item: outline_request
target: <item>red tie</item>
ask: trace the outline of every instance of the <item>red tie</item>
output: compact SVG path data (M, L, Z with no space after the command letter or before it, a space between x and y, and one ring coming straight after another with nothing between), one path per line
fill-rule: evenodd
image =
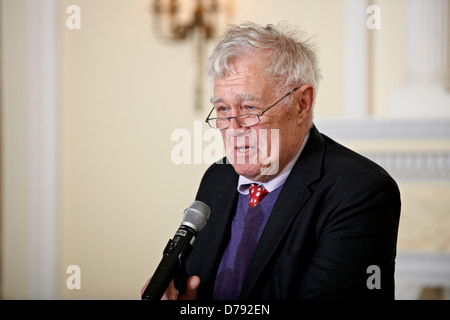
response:
M249 189L249 207L252 208L258 204L269 192L261 185L259 186L255 184L251 184L250 188Z

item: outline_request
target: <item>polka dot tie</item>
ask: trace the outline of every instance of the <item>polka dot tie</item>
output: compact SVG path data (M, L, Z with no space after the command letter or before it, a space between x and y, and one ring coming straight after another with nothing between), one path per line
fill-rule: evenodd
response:
M269 192L261 185L259 186L255 184L251 184L249 191L249 204L250 208L252 208L256 206Z

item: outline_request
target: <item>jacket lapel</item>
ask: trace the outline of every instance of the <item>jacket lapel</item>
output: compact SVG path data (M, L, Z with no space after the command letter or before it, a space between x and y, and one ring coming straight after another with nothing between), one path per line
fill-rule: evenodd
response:
M314 126L311 130L310 137L296 164L294 166L282 189L259 241L245 278L240 295L240 299L247 299L268 262L272 258L293 221L297 216L308 199L311 195L309 185L320 178L324 149L324 140ZM300 219L309 220L310 216L304 215Z

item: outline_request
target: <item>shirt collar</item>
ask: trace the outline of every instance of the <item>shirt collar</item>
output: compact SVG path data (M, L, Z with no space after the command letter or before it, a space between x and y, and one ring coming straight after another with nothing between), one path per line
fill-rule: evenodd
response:
M277 188L285 182L292 169L299 157L305 146L310 134L309 131L305 137L301 147L297 153L294 157L288 164L279 174L269 181L262 184L270 193ZM261 184L260 182L253 181L245 177L240 175L239 177L237 189L239 193L245 195L249 194L249 188L252 183Z

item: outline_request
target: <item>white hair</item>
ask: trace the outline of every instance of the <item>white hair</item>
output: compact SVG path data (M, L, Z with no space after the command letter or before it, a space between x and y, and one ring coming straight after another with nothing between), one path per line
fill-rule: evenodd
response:
M212 86L214 82L214 78L224 78L227 74L232 72L231 65L235 59L244 56L251 56L270 53L270 59L266 70L267 76L276 77L281 77L284 81L280 90L290 85L311 84L317 93L317 91L321 75L317 59L313 45L307 40L302 40L303 34L296 30L289 30L288 26L284 24L280 24L276 26L270 24L263 26L250 22L239 25L233 25L229 26L210 56L207 63L207 74Z

